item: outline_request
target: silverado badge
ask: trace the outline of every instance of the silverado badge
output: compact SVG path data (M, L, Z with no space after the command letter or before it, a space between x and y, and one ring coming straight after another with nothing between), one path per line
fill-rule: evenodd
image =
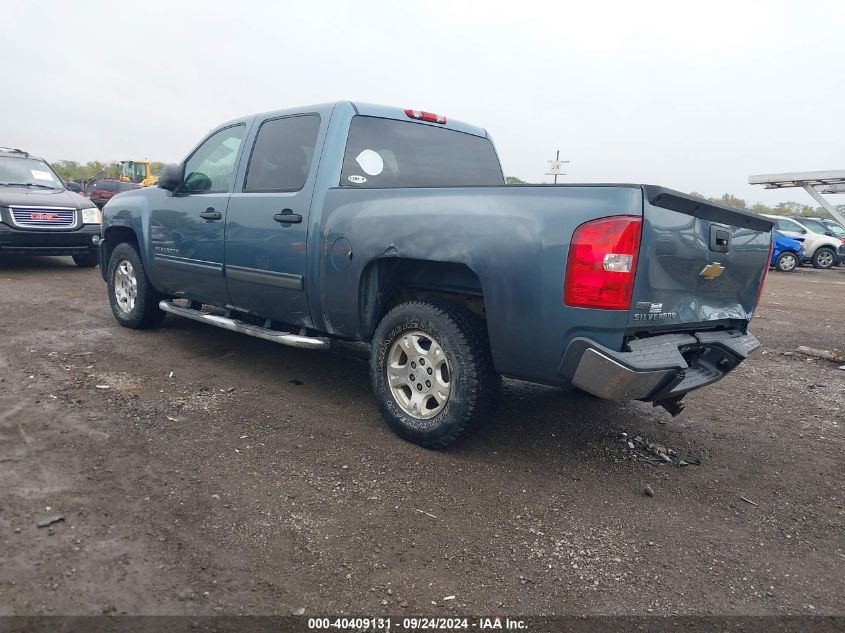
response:
M707 280L711 280L717 278L722 274L725 269L726 268L717 262L712 263L707 265L700 271L699 275Z

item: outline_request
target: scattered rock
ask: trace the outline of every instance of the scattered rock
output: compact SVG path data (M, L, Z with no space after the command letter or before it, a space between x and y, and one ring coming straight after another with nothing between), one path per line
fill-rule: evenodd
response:
M20 529L22 528L15 528L14 531L15 534L20 534L22 530Z
M292 615L296 616L300 616L304 615L305 611L305 607L298 607L300 608L291 609L291 611Z
M50 526L54 524L65 520L64 516L59 514L45 518L38 522L37 525L38 528L45 528Z
M646 484L644 487L643 492L644 495L650 497L654 497L655 495L654 491L650 485Z

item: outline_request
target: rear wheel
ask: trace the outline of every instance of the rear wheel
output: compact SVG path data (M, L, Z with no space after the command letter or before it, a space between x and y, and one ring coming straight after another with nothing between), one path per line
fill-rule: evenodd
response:
M794 271L798 264L797 256L791 252L783 252L777 258L775 264L776 269L782 272L790 272Z
M830 268L834 263L836 259L836 255L833 250L825 247L823 247L816 250L812 258L812 264L814 268L826 269Z
M139 253L133 244L124 242L117 245L112 252L109 263L108 276L108 295L113 314L118 322L125 327L139 329L154 327L160 323L167 314L158 307L159 302L163 297L153 288L148 279Z
M374 335L370 368L372 386L382 413L391 429L405 439L428 448L444 448L457 442L482 420L496 394L497 377L494 371L483 321L464 307L455 304L425 301L412 301L395 307L383 318Z
M89 268L97 266L99 258L96 250L82 255L73 255L72 258L74 262L78 267L85 268Z

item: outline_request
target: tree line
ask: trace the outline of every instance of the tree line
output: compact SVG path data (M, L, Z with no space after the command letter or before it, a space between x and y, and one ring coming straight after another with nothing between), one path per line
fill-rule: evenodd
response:
M825 217L829 215L823 208L794 202L783 202L770 206L759 202L752 205L732 194L726 193L719 197L706 196L698 192L691 192L691 195L730 206L760 214L807 216ZM121 164L116 161L108 162L92 161L85 163L67 160L59 160L52 164L53 168L65 182L82 182L95 178L120 178ZM164 162L152 161L151 168L153 175L158 176L164 166ZM529 184L525 181L514 176L506 176L506 184ZM845 205L837 205L838 210L845 212Z

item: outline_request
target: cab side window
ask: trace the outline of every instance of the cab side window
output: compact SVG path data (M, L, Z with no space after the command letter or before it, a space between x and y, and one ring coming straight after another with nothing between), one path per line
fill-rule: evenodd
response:
M320 122L319 115L300 115L264 121L259 129L250 159L243 192L293 192L302 189L307 179L315 149Z
M186 192L193 193L219 193L228 191L232 185L236 169L236 159L245 134L245 127L242 123L216 132L198 147L185 164L183 183L181 189Z

